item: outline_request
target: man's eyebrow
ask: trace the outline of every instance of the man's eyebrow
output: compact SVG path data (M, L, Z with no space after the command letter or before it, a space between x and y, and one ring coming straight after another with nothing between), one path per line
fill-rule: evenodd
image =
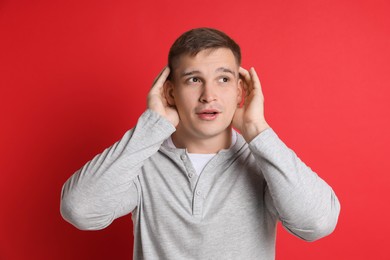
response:
M235 72L232 70L228 68L224 67L219 67L221 68L216 69L216 72L223 72L233 74L231 75L236 76Z
M198 70L192 70L190 71L185 71L181 73L180 77L192 76L193 75L200 74L202 73ZM236 76L235 72L232 70L228 68L224 67L220 67L216 69L215 72L223 72L233 74L231 75Z
M191 70L193 71L185 71L182 73L181 73L180 77L190 76L196 74L200 74L200 71L196 70Z

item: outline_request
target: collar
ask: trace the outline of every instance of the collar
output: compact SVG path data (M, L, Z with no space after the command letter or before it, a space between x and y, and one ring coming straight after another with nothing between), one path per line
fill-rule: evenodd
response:
M218 152L214 157L210 163L215 163L215 164L226 161L240 153L245 150L248 145L243 137L237 131L233 129L233 133L236 137L236 141L227 149L223 149ZM167 155L172 158L175 158L179 160L184 156L186 156L188 153L187 149L183 148L178 148L174 147L171 136L164 141L159 150L161 152Z

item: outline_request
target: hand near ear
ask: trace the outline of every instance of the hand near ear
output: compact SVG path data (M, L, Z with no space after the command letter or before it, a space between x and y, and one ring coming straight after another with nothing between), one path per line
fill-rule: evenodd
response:
M169 67L165 67L160 73L155 80L151 89L148 94L147 99L147 107L152 110L164 117L168 120L176 127L179 122L179 116L176 108L169 105L165 96L164 91L164 85L167 84L167 79L169 75L170 71Z
M265 120L264 113L264 98L261 87L260 81L253 67L249 72L241 67L240 66L239 72L243 79L242 80L243 87L245 94L244 104L240 107L238 107L233 118L233 127L240 131L244 138L248 143L255 137L260 133L270 127Z

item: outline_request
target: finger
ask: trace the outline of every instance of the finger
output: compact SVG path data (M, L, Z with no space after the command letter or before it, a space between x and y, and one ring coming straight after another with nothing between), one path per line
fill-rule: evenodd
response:
M254 90L255 89L260 89L261 91L261 84L258 76L254 68L252 67L249 72L251 76L253 85Z
M169 75L170 71L169 67L167 65L159 74L155 79L153 83L152 88L162 88Z
M249 85L251 81L251 77L249 72L245 69L241 67L239 69L239 74L243 77L245 82Z

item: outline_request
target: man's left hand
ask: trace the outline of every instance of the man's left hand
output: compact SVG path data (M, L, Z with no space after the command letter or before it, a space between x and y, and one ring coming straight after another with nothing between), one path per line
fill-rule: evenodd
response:
M261 87L260 81L254 68L252 68L248 71L241 67L240 66L239 72L242 77L243 91L244 89L245 95L244 102L242 106L238 107L233 118L233 127L237 129L243 136L247 143L248 143L255 137L259 134L266 129L270 127L267 123L264 116L264 98Z

